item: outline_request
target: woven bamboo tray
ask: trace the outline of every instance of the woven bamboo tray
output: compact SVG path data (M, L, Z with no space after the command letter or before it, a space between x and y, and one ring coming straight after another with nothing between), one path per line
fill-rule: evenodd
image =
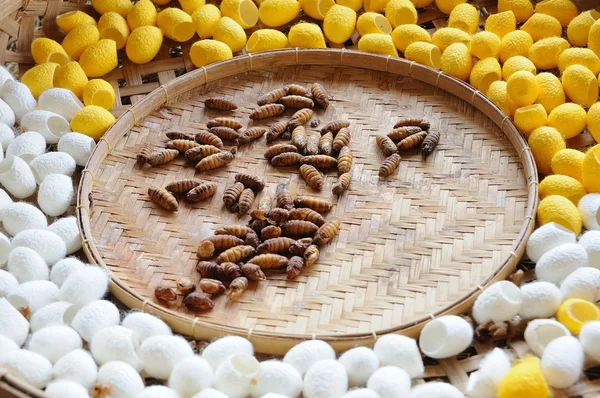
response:
M537 176L531 153L511 122L486 98L462 82L422 66L404 60L344 50L284 50L279 52L240 57L186 74L147 96L121 117L100 142L84 170L78 196L78 211L86 254L90 260L112 270L112 293L126 305L162 316L176 331L202 339L228 334L249 336L258 352L282 354L299 341L314 337L327 340L340 352L358 344L371 345L378 334L397 332L415 336L427 321L439 315L466 312L481 289L511 272L523 253L527 237L532 230L537 198ZM195 175L182 158L161 168L137 168L134 158L144 142L165 145L164 129L193 123L202 125L216 113L204 110L203 100L214 94L232 96L240 108L235 114L245 123L259 93L292 82L303 84L320 81L335 99L327 112L316 114L323 124L338 118L349 118L353 139L350 146L355 158L353 183L348 194L342 196L329 216L341 219L341 234L325 248L317 265L294 281L287 281L284 275L270 275L268 281L252 285L239 303L230 303L224 298L217 299L215 309L206 313L190 313L179 304L166 308L154 299L153 291L160 282L174 283L184 275L198 281L195 251L199 241L221 225L248 221L224 211L220 196L235 172L246 171L265 177L270 186L264 191L273 196L276 184L288 181L292 195L309 193L295 169L273 169L262 156L266 147L263 139L241 149L231 166L195 176L218 183L220 189L211 200L191 206L186 204L175 214L156 209L145 194L148 187ZM383 158L374 145L374 135L389 130L398 117L423 116L443 133L438 151L426 163L416 152L400 163L399 176L380 181L376 173ZM322 195L328 197L335 176L330 176Z

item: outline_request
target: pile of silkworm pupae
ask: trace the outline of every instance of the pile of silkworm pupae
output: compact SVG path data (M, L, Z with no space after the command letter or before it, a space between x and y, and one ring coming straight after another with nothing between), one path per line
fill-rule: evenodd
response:
M379 170L379 176L386 177L392 174L398 167L400 163L401 157L399 153L420 147L421 152L424 158L430 155L436 147L440 138L440 133L436 130L430 130L430 123L424 119L414 118L404 118L396 122L391 132L386 135L380 135L376 137L376 143L386 158L383 162Z

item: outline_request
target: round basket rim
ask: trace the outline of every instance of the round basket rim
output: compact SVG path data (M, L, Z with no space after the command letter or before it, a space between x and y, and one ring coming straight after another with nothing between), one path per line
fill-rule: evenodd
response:
M467 312L478 295L489 285L508 276L524 253L527 240L535 225L535 214L538 202L538 174L531 150L509 117L479 91L462 81L432 68L401 58L342 49L303 49L295 48L244 55L196 69L156 89L122 115L99 141L82 173L80 185L78 189L76 213L84 251L90 262L108 269L97 248L91 231L90 214L92 210L89 195L93 189L93 170L101 164L119 139L141 120L179 95L212 81L250 71L297 65L327 65L377 70L397 75L409 77L434 86L465 101L480 111L504 132L519 155L526 179L528 195L524 221L511 251L501 266L482 283L444 308L414 321L397 326L369 333L307 335L265 332L219 324L196 317L192 317L163 307L129 288L127 283L112 275L110 285L111 293L129 308L136 308L160 317L177 332L201 339L207 339L223 335L237 335L246 337L254 343L256 351L272 354L283 354L293 345L305 340L318 338L326 341L339 351L358 345L372 345L379 335L396 332L415 337L427 322L439 316Z

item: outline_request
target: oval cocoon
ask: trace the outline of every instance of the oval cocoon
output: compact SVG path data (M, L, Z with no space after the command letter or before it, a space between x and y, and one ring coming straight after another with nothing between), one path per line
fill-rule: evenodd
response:
M33 131L40 133L48 144L56 144L62 135L71 131L67 120L59 114L45 110L35 110L23 116L21 123L21 127L26 130Z
M144 64L152 61L159 51L163 41L163 35L160 29L154 26L142 26L133 30L130 35L126 44L126 52L128 59L137 64Z
M74 196L73 183L71 177L60 174L51 174L45 178L40 185L38 195L38 203L41 209L49 216L59 216L66 212L68 209Z
M139 341L142 342L148 338L155 335L172 335L172 332L169 326L157 317L143 312L132 312L123 319L122 326L132 330L136 335Z
M77 349L67 354L57 361L53 369L54 378L59 379L72 381L81 385L87 389L91 388L96 381L98 369L93 359L89 353L82 349Z
M73 304L66 302L58 301L45 305L33 314L30 320L31 331L35 333L37 331L50 326L59 326L64 325L63 318L64 312Z
M60 300L70 302L78 306L82 306L93 301L98 300L104 296L108 287L108 276L106 271L96 266L88 266L83 268L76 270L69 275L60 288Z
M532 352L541 357L546 346L553 340L562 336L569 336L571 335L569 331L565 326L553 319L537 319L530 322L529 323L524 333L524 338L529 347Z
M15 138L15 134L13 128L10 126L1 122L0 123L0 143L2 147L2 151L3 149L5 151L10 143ZM1 104L3 102L0 102L0 106ZM1 108L0 111L1 113Z
M47 226L47 220L45 215L37 208L29 203L21 202L13 203L4 208L2 212L2 218L3 226L10 235L16 235L20 232L30 229L45 229Z
M4 270L0 270L0 298L7 296L10 292L10 291L18 286L18 282L16 278L10 273Z
M194 356L182 360L174 367L168 381L168 386L179 393L182 398L191 397L203 390L207 389L212 385L214 373L208 362L198 356Z
M37 186L32 172L27 163L22 158L14 156L12 156L5 159L0 164L0 182L9 193L17 198L22 199L29 197L34 193Z
M112 361L121 361L129 364L139 373L142 369L142 364L136 352L139 348L139 342L133 331L118 325L105 328L97 332L92 339L90 347L91 353L98 364L102 365Z
M584 225L586 229L591 230L600 230L600 226L597 219L597 214L600 210L600 193L589 193L581 198L578 204L578 209L581 215L582 220Z
M585 248L588 254L588 266L596 268L600 268L600 231L588 231L580 237L579 244Z
M252 344L249 340L238 336L227 336L214 341L205 348L202 353L202 358L206 360L211 366L215 370L224 359L231 355L244 353L250 355L254 355L254 352Z
M566 388L574 384L579 378L583 370L584 356L583 348L577 338L570 336L563 336L555 339L548 344L545 349L542 357L541 364L542 373L547 383L551 386L557 388Z
M354 31L357 17L355 11L347 7L335 4L331 7L325 16L323 24L323 31L328 40L334 43L341 44L349 39Z
M306 373L304 380L303 393L305 398L329 398L340 397L345 394L348 388L348 378L344 367L338 362L332 359L318 361L310 367Z
M548 318L554 315L558 309L563 299L561 292L556 285L552 284L552 283L540 281L541 282L533 282L521 286L522 298L522 302L519 315L524 319Z
M290 365L276 360L270 360L259 363L259 372L258 381L251 394L252 398L260 398L269 393L273 393L291 397L296 397L300 395L303 386L302 377L296 369Z
M10 339L19 346L22 346L28 336L29 330L29 323L17 309L11 305L6 298L0 298L0 334Z
M8 295L8 300L16 309L28 309L29 313L34 314L37 310L50 303L57 301L59 291L57 286L51 282L43 280L33 280L35 281L26 282L21 284Z
M452 315L439 317L425 325L420 335L419 344L423 353L433 358L446 358L454 356L465 350L471 343L473 336L473 328L466 320L460 317Z
M22 116L36 109L37 103L28 87L23 83L15 81L11 81L5 83L0 94L0 98L11 108L14 113L16 121L20 124ZM12 123L6 123L10 125Z
M572 243L567 243L557 247L544 254L537 263L535 268L536 276L539 280L555 283L559 283L578 268L587 265L588 259L586 250L580 245Z
M482 324L489 320L500 322L508 321L518 314L521 306L522 298L522 294L520 290L514 283L507 281L499 281L489 286L477 298L473 306L472 314L474 319L478 324Z
M62 380L58 380L50 383L44 392L48 397L53 398L88 398L89 396L88 391L82 386L76 383L70 381Z
M11 243L12 248L21 247L27 247L37 252L44 260L47 264L52 265L66 256L66 246L60 237L54 233L46 230L38 229L30 229L18 233L13 239Z
M74 173L76 166L75 160L68 154L63 152L49 152L38 156L30 162L30 166L36 181L39 185L48 175L55 174L60 174L70 176Z
M14 275L20 283L38 280L49 280L49 268L45 262L38 253L31 249L23 247L18 247L10 252L7 270Z
M113 361L104 365L99 369L97 377L97 382L103 384L107 384L112 386L110 397L113 398L126 398L135 397L144 390L144 384L142 379L135 369L126 363L119 361Z
M582 346L585 353L592 358L597 361L600 359L600 321L587 321L582 327L579 336L579 340Z
M450 384L441 382L429 382L422 384L418 385L413 388L408 395L407 398L462 398L465 396L457 388Z
M26 350L19 350L6 357L0 365L14 376L24 381L34 387L42 389L52 380L52 364L42 355Z
M481 363L478 371L471 373L465 391L468 397L487 398L496 398L498 389L501 381L511 368L511 361L505 351L499 348L495 348L485 356Z
M48 227L49 231L54 233L62 239L66 246L67 250L66 254L68 255L77 251L82 248L82 240L77 223L77 219L74 217L65 217L58 220Z
M255 357L247 354L235 354L228 357L223 361L219 365L215 372L213 387L227 395L230 398L244 398L248 396L253 388L258 383L259 369L259 364Z
M17 136L8 146L6 153L7 159L13 156L18 156L26 162L29 163L36 157L46 152L46 142L44 138L40 133L33 131L28 131Z
M411 387L411 380L408 374L402 369L392 366L385 366L375 371L368 380L367 387L369 389L376 392L382 398L396 398L405 397L408 393Z
M15 115L13 111L9 105L7 103L0 99L0 123L2 123L9 126L13 126L15 123Z
M12 353L18 351L19 351L19 346L12 340L5 336L1 334L0 335L0 363L4 362L7 357Z
M70 121L77 112L83 108L83 104L75 95L72 91L64 88L52 88L42 93L39 98L39 109L51 112L59 115L68 121ZM63 133L70 131L68 124L66 129L58 132ZM63 135L60 133L59 137Z
M344 352L338 360L344 367L348 375L349 386L360 386L365 385L369 378L379 367L379 360L373 350L366 347L357 347Z
M78 166L85 166L90 156L96 145L95 141L91 137L78 133L68 133L63 135L59 141L57 148L59 152L64 152L70 155L75 161Z
M600 270L589 267L581 267L574 271L561 282L560 289L562 294L563 300L574 298L582 299L587 301L594 302L598 301L600 298Z
M576 236L574 232L554 222L549 223L541 226L532 233L527 243L526 253L530 260L537 263L543 254L560 245L567 243L576 243Z
M335 359L336 355L335 352L331 346L322 340L309 340L300 343L290 349L283 358L283 362L291 365L303 375L304 375L309 368L314 364L319 361L331 359Z
M113 303L105 300L97 300L89 303L80 309L77 305L73 305L66 310L63 317L64 323L74 328L86 342L90 342L95 334L102 329L108 327L118 325L120 320L119 311Z
M374 351L379 360L381 366L396 366L406 371L412 379L422 374L424 371L423 361L415 340L406 336L390 334L379 337L374 346Z
M181 337L175 336L156 335L146 339L142 344L139 351L139 355L145 370L150 376L167 380L175 365L184 359L193 356L193 351L188 342Z
M49 326L34 333L28 345L29 350L44 356L53 364L57 362L61 357L74 350L82 348L82 340L76 331L69 327L65 326Z
M271 50L282 49L288 47L288 38L282 32L272 29L261 29L252 33L246 44L247 51L252 53Z
M69 257L71 258L66 258L59 261L52 267L50 274L50 280L54 283L60 288L69 275L73 272L78 269L84 268L85 264L81 262L81 261L74 257Z
M263 0L260 4L258 15L261 22L268 27L278 27L286 24L295 19L300 10L300 3L295 0Z

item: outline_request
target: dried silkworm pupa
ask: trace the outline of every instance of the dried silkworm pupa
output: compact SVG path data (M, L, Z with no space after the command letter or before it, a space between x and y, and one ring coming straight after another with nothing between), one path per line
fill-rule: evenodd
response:
M313 266L319 258L320 256L320 252L319 248L315 245L311 245L307 247L303 254L303 257L305 261L305 266L309 267Z
M271 103L273 104L268 104L261 106L254 111L250 114L249 118L255 121L276 116L282 114L285 110L285 106L281 104L275 104Z
M276 238L268 239L258 246L257 251L258 253L263 254L270 253L285 254L293 243L297 242L295 240L287 237L278 237Z
M268 221L263 220L253 219L249 222L248 226L252 229L253 232L257 234L257 235L261 233L262 229L269 225Z
M244 245L244 241L240 238L233 235L213 235L206 240L201 242L200 243L198 251L200 251L200 247L206 242L212 243L214 249L212 255L211 253L208 257L212 256L214 253L214 251L222 251L227 250L233 247L238 246Z
M266 280L266 276L262 270L258 265L250 263L246 263L241 266L241 270L243 274L247 279L255 281L262 281Z
M240 138L240 133L235 130L231 128L222 126L217 126L219 127L213 127L209 129L210 133L215 135L221 139L228 140L236 140Z
M203 131L201 131L195 135L195 141L202 145L211 145L216 147L220 149L223 149L223 143L221 139L215 135L209 132Z
M154 293L155 297L160 300L168 302L172 302L176 300L177 299L177 295L173 288L163 285L159 285L161 286L156 287Z
M333 135L330 131L320 138L319 145L319 149L321 154L327 155L331 155L333 148Z
M237 278L243 276L240 268L237 264L229 262L226 262L221 264L224 270L227 277L232 280Z
M321 84L314 82L311 87L311 92L314 100L317 104L318 105L326 109L329 105L329 98L328 94L324 88Z
M420 127L414 126L404 126L406 127L401 127L394 129L386 136L392 140L392 141L396 143L410 136L418 133L424 131Z
M172 140L167 142L166 144L166 148L179 150L177 151L181 152L185 152L190 149L191 149L196 147L200 145L194 141L187 140L183 139L175 139L177 140Z
M226 225L214 231L214 235L233 235L239 238L244 239L248 233L252 231L250 227L243 225Z
M300 164L303 157L301 154L293 152L286 152L280 154L276 156L271 159L271 165L278 167L283 166L291 166Z
M287 257L276 254L268 253L266 254L261 254L252 258L249 262L258 265L263 269L275 269L284 267L288 261Z
M261 242L259 238L257 233L253 230L247 234L245 240L245 244L251 246L255 248L259 246Z
M178 211L178 205L177 200L170 192L163 188L155 187L149 187L148 190L148 194L151 200L155 203L167 210L174 211Z
M347 146L349 145L351 137L349 129L344 127L339 130L337 134L336 134L332 144L332 148L335 153L336 151L336 153L340 151L342 147Z
M204 278L216 279L222 281L226 281L228 280L224 271L220 264L215 263L217 262L205 261L200 261L196 266L196 271L200 273L200 275Z
M219 117L212 119L207 122L207 127L209 128L223 126L221 127L226 127L234 129L234 130L238 130L242 128L243 126L240 122L235 119L228 117Z
M258 192L262 191L265 188L266 184L265 180L257 176L252 175L244 173L237 173L235 176L235 182L241 182L245 187L250 188L255 191Z
M252 246L246 245L242 245L244 246L239 246L233 247L227 250L220 254L217 258L217 263L227 262L231 262L235 263L244 259L254 254L256 250Z
M282 88L274 89L258 97L257 104L260 106L268 104L275 103L281 98L285 96L288 92L288 89L285 87Z
M289 248L289 253L296 256L302 256L309 246L310 247L312 244L312 238L303 238L294 242Z
M233 153L229 151L223 151L218 153L214 154L202 159L195 167L197 171L205 171L215 169L224 166L229 163L233 161L234 157Z
M214 302L207 296L201 292L194 292L189 294L184 298L183 303L188 309L195 311L200 311L209 310L214 307Z
M350 122L346 120L336 120L327 124L321 131L322 134L326 134L327 132L331 132L335 135L341 128L347 128L350 126Z
M256 219L262 220L266 220L266 216L271 209L272 199L270 196L264 196L259 202L258 206L256 207L258 208L253 211L252 210L251 216Z
M313 166L305 164L300 166L299 171L302 177L306 182L308 186L314 189L318 190L322 190L324 184L324 180L323 175Z
M258 139L264 135L267 131L267 129L263 127L251 127L243 132L240 137L240 143L245 144L249 143Z
M221 281L217 280L208 278L204 278L199 282L199 287L201 291L207 294L214 294L216 295L224 293L226 289L225 285Z
M267 132L266 135L266 139L267 143L269 143L277 139L278 138L287 131L288 127L288 122L286 121L279 121L271 126Z
M307 196L299 196L294 199L294 205L297 207L307 207L312 209L320 213L324 213L330 211L333 205L325 199Z
M337 220L329 220L318 229L315 234L313 239L313 243L318 246L321 246L327 243L339 232L340 226L340 222Z
M191 279L190 279L186 277L179 279L177 282L177 290L184 294L188 294L196 290L196 286Z
M397 149L396 144L387 136L379 135L381 136L376 136L375 140L377 145L381 150L385 156L389 156L394 153L396 153Z
M395 123L395 124L393 128L395 129L399 127L410 126L415 126L419 127L423 130L428 130L430 127L430 123L424 119L420 118L404 118L399 120Z
M302 157L301 162L303 164L307 164L313 166L318 169L324 169L333 168L337 166L338 160L333 157L326 155L311 155Z
M289 95L293 95L306 96L310 95L309 90L302 86L297 84L289 84L285 86Z
M267 215L267 219L269 223L274 224L278 224L287 220L289 216L289 213L287 209L281 208L278 207L271 210Z
M186 193L188 192L202 183L201 181L192 179L187 179L185 180L180 180L172 182L166 185L165 189L173 193Z
M289 210L289 215L288 220L302 220L309 221L315 225L320 226L325 223L324 217L319 213L309 208L298 208Z
M205 106L210 109L225 111L229 111L237 109L237 105L230 100L226 98L222 97L213 97L215 98L210 98L205 101Z
M142 166L147 161L147 157L152 153L153 149L153 145L149 143L144 143L140 151L136 157L136 163L140 166Z
M351 151L348 147L344 147L340 150L337 161L337 169L339 175L350 172L352 166L353 160L353 156Z
M261 235L262 239L267 240L280 237L281 235L281 228L275 225L269 225L261 230Z
M230 301L235 301L239 300L248 287L248 279L245 277L239 277L232 281L229 287L229 292L228 290L227 296Z
M299 126L295 128L294 128L292 132L292 144L296 146L300 151L304 150L305 147L307 142L307 138L306 131L304 127L305 126Z
M399 151L411 149L419 147L429 133L427 131L423 131L416 134L410 136L404 139L397 144L397 147Z
M276 188L275 199L276 207L285 209L289 210L293 208L293 201L290 194L289 195L288 187L286 183L279 183Z
M251 208L255 198L255 195L253 190L249 188L245 188L241 195L240 196L238 203L239 207L239 214L243 214L241 215L247 214L250 209Z
M282 233L287 236L304 237L312 237L317 231L320 227L308 221L302 220L290 220L282 225Z
M440 132L437 130L430 131L428 135L423 141L421 145L421 151L424 158L430 155L436 147L439 141L440 137Z
M304 153L306 155L315 155L319 154L319 142L321 137L320 134L309 134L308 137Z
M205 182L200 184L191 190L186 194L186 200L193 202L198 202L205 199L212 197L216 192L218 187L217 184L209 182Z
M297 150L296 146L289 144L277 144L268 148L264 155L265 158L270 160L271 159L276 156L283 153L290 152L297 152Z
M179 153L179 151L174 149L160 149L162 150L155 151L146 157L146 162L152 166L162 165L167 163L175 159Z
M381 166L379 170L379 176L384 177L391 175L398 167L401 159L400 155L399 154L395 153L385 159Z
M338 196L344 193L349 188L352 178L351 172L347 172L340 175L337 182L333 185L332 190L333 194Z
M234 184L226 189L223 194L223 201L225 205L229 208L238 202L239 198L245 187L241 182L235 182Z
M299 110L293 114L288 123L288 128L293 129L299 126L303 126L305 124L310 120L313 115L313 110L309 108L305 108Z
M289 279L293 279L297 278L300 274L304 266L304 260L302 257L296 256L292 256L288 262L286 269L287 278Z
M221 152L222 150L212 145L199 145L190 149L185 152L185 156L186 160L193 162L198 162L202 159L211 155Z
M278 101L282 104L287 108L295 109L310 108L314 108L314 102L309 98L303 96L295 95L288 95L283 97Z
M166 135L170 140L182 139L194 141L195 137L195 134L194 134L176 129L174 129L167 132Z

